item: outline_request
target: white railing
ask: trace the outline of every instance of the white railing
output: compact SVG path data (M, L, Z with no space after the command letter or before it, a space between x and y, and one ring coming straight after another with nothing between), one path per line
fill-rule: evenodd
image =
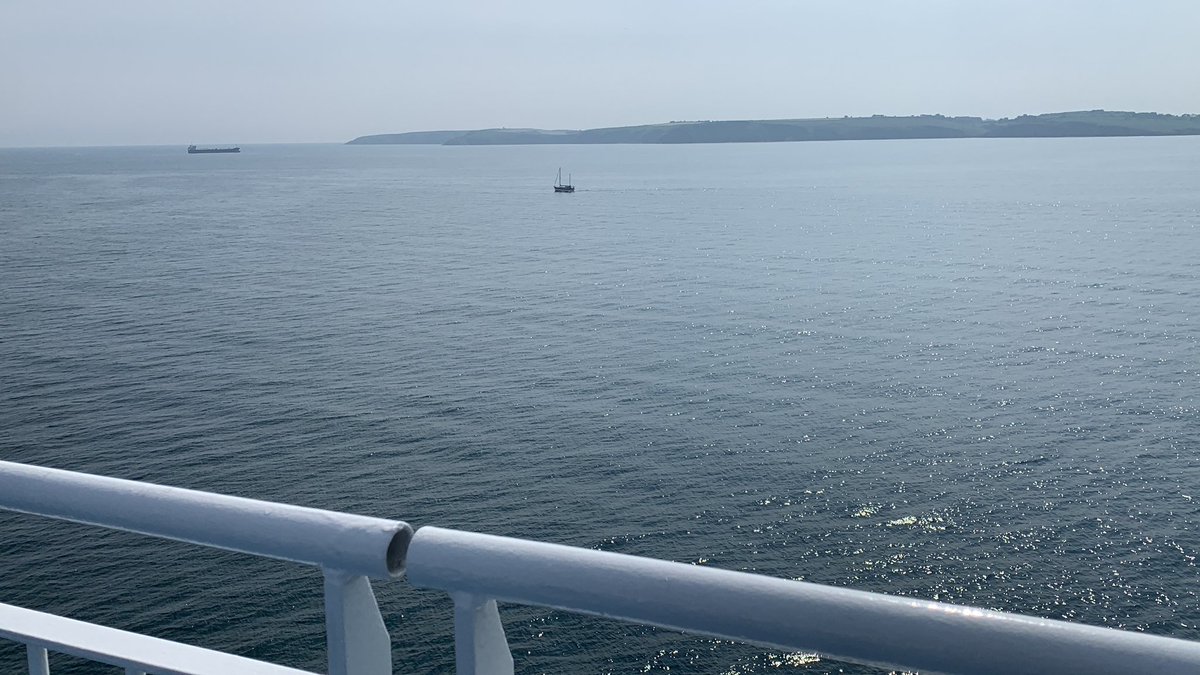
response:
M546 543L423 526L416 532L408 551L408 579L414 586L446 590L454 600L458 674L489 675L514 672L494 601L542 606L798 651L808 651L851 662L895 669L974 674L1075 673L1126 675L1131 672L1200 674L1200 643L1011 614Z
M48 650L63 652L91 660L125 668L127 675L151 673L170 675L228 674L249 675L313 675L312 673L142 635L91 624L0 603L0 637L27 643L29 672L36 675L49 675Z
M406 568L411 585L447 591L455 603L456 661L459 675L509 675L515 670L495 602L501 601L555 608L798 651L812 651L848 661L886 667L954 673L1200 673L1200 643L832 587L586 549L430 527L412 533L404 523L0 462L0 507L321 566L324 570L330 674L375 675L391 672L389 640L367 578L393 578ZM213 675L220 673L295 674L299 671L0 604L0 636L28 644L30 673L47 674L46 650L61 651L124 667L129 672Z
M391 645L368 578L386 579L402 575L405 553L413 531L407 523L0 461L0 508L123 530L317 566L323 569L329 675L383 675L391 673ZM178 658L155 662L133 659L129 654L151 650L167 641L135 643L136 634L112 631L120 650L102 659L95 650L104 640L92 640L81 622L55 623L46 619L46 629L29 628L38 622L26 616L20 620L6 604L0 616L0 635L27 644L31 673L46 674L46 648L123 667L130 672L177 673L189 675L223 675L247 672L289 672L270 665L245 659L240 668L227 668L225 662L211 664L191 652L174 654Z

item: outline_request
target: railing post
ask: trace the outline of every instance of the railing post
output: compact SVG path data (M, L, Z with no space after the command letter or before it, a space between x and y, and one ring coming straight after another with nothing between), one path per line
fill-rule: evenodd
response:
M325 606L329 675L391 675L391 646L389 637L368 579L363 576L354 575L335 570L325 570Z
M497 605L494 599L466 593L454 593L453 597L455 605L455 644L457 675L514 675L514 663L499 616Z
M26 644L29 675L49 675L48 653L46 649L40 645L30 644Z

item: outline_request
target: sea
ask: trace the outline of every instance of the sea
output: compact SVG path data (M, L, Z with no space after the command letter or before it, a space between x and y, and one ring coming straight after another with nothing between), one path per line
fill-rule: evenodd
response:
M179 147L0 149L0 459L708 566L1197 640L1200 636L1200 137L903 140L754 144L473 147L245 144L241 154L189 155ZM311 670L325 668L321 574L313 568L0 511L0 601ZM874 673L811 653L793 653L537 608L500 606L518 673ZM399 674L453 672L452 608L447 596L395 581L374 583ZM116 670L53 654L55 673L110 673ZM0 672L22 671L24 650L3 642ZM559 167L578 187L572 195L551 191Z

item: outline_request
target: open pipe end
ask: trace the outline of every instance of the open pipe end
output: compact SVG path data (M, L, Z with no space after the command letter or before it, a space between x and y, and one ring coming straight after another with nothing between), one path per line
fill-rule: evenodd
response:
M401 523L401 528L393 535L386 552L386 563L389 574L393 577L401 576L405 571L407 552L413 536L413 529L406 523Z

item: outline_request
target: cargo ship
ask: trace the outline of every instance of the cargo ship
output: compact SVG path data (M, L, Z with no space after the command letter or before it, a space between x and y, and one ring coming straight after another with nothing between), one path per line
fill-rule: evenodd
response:
M240 153L240 147L236 146L230 147L201 148L195 145L189 145L187 149L188 154L201 154L224 153Z

